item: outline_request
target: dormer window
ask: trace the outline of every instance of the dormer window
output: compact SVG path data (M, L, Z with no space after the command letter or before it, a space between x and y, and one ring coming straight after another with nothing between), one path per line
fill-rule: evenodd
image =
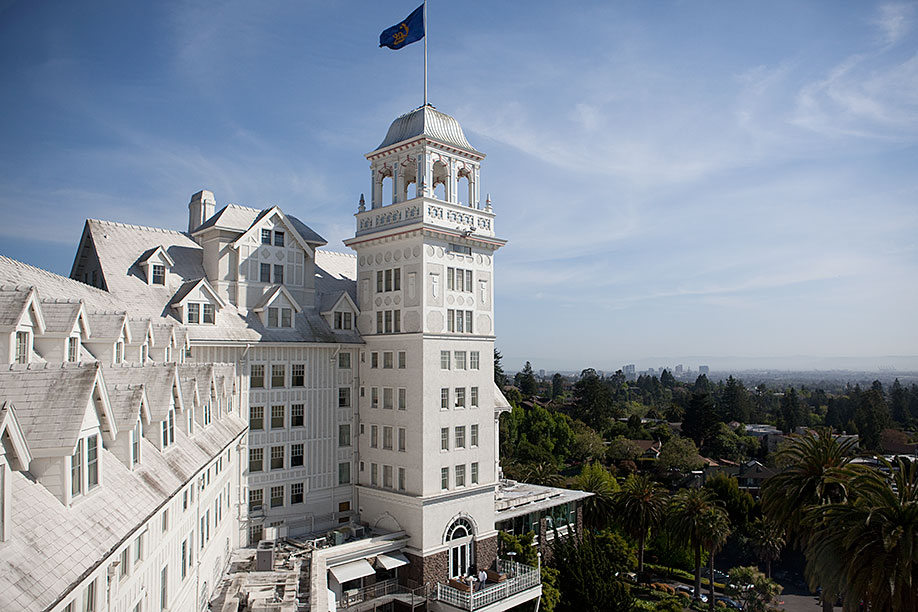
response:
M154 264L151 266L152 270L152 284L161 285L165 285L165 274L166 270L164 265L160 264Z
M282 247L285 246L285 237L284 232L280 231L274 231L274 246Z
M124 345L123 341L119 340L115 345L114 363L119 364L123 362L124 358Z
M164 450L166 448L175 441L174 434L175 414L174 407L170 407L167 417L161 424L162 432L162 446Z
M67 355L67 360L70 362L75 362L79 361L80 345L81 347L80 336L72 336L68 338Z
M198 324L200 321L200 304L196 303L187 303L187 322L193 324Z
M71 458L71 496L75 497L96 487L100 483L99 464L99 437L96 433L77 441L76 449ZM84 483L84 474L86 479Z
M16 334L15 363L22 364L26 364L30 362L31 344L31 334L27 331L18 331Z
M147 362L148 356L148 345L149 344L145 343L141 345L140 357L140 361L142 364Z
M131 433L131 465L137 465L140 461L140 449L141 445L140 442L142 435L142 421L139 419L134 429Z
M202 323L207 324L215 324L215 310L213 304L205 303L202 310L203 317L202 318Z
M87 467L88 487L90 490L99 484L99 460L98 435L92 435L87 438Z
M262 244L271 245L271 230L267 229L261 229L261 240Z
M292 308L281 308L271 307L266 310L268 310L267 327L283 327L288 328L292 326Z
M205 403L203 406L203 423L205 427L210 424L212 420L212 415L210 403Z
M82 467L83 445L83 440L81 439L77 441L76 451L71 457L71 494L73 497L82 493Z
M352 329L352 313L346 312L334 312L334 329L348 330Z

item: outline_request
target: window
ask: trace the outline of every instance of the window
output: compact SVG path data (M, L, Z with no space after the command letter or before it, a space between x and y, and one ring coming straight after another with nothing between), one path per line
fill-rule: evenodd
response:
M458 268L447 268L447 289L462 292L473 292L472 279L472 271Z
M375 369L379 367L379 353L377 352L372 352L371 355L371 369Z
M80 337L69 337L67 350L68 354L68 362L75 362L79 361Z
M449 252L458 253L466 255L471 255L471 247L469 246L450 243L448 249L449 247Z
M393 488L393 469L391 465L383 465L383 486L387 488Z
M383 292L383 272L384 271L380 270L376 272L376 292L379 293Z
M455 369L460 370L466 370L466 351L457 351L454 353L455 361Z
M378 448L378 425L373 424L370 428L370 448Z
M182 499L182 503L183 511L187 511L189 499L188 500L189 495L189 491L190 490L186 489L183 492Z
M393 369L393 356L394 358L393 352L389 351L383 352L383 369Z
M288 308L281 308L281 327L287 328L292 327L292 309Z
M441 388L441 410L445 410L449 408L449 388Z
M479 463L475 462L471 464L471 471L470 476L471 480L471 484L479 484Z
M284 364L272 364L272 371L271 384L272 388L281 388L285 386L286 380L286 368Z
M379 387L371 387L371 408L379 408Z
M271 446L271 470L284 469L284 464L285 446Z
M183 581L187 577L188 561L188 540L187 538L182 542L181 549L181 577Z
M445 490L449 488L449 468L444 466L441 470L441 489Z
M99 484L98 442L98 435L92 435L87 438L87 464L88 488L91 489Z
M263 469L263 463L264 449L260 448L249 448L249 472L261 472Z
M398 451L402 452L406 452L406 439L407 435L406 428L398 428Z
M152 284L163 285L165 284L165 266L161 264L154 264L151 266L152 270Z
M263 489L249 489L249 511L261 510L263 503Z
M456 408L465 408L466 404L465 399L465 387L455 387L456 398L455 403Z
M455 448L465 448L465 426L457 426L455 429Z
M398 369L406 369L407 365L407 355L406 351L398 351Z
M87 584L86 590L84 594L84 612L96 612L96 581L94 580Z
M352 313L348 312L337 312L337 310L334 314L334 329L348 330L352 329L353 325L352 320Z
M260 275L259 280L263 283L270 283L271 264L265 263L260 263Z
M338 468L338 485L350 484L350 463L344 462L346 463L339 463Z
M164 449L174 442L174 419L175 415L174 408L170 407L167 417L162 423L162 446Z
M383 388L383 409L387 409L389 410L393 409L394 391L392 388Z
M465 486L465 470L466 466L464 465L455 465L455 486L460 487Z
M202 322L205 324L215 324L215 310L213 305L209 303L204 303L202 306Z
M169 525L169 512L167 507L163 512L161 516L161 530L164 534L168 531Z
M376 332L378 334L387 333L400 333L400 310L382 310L377 311Z
M265 365L261 364L252 364L250 370L250 388L264 388Z
M143 559L143 535L138 536L134 543L134 556L133 560L135 565Z
M395 268L393 269L380 270L376 272L377 288L377 292L381 292L400 291L400 268Z
M390 426L383 426L383 449L388 450L392 450L393 446L393 428Z
M272 508L284 506L284 485L278 486L271 486L271 506Z
M447 314L447 326L449 332L462 333L472 333L472 317L473 311L469 311L448 309Z
M264 407L258 406L250 406L250 430L262 430L264 427Z
M267 323L268 327L278 327L278 309L275 307L269 307L267 313Z
M291 407L291 427L300 427L304 426L304 404L293 404Z
M140 441L142 437L142 421L139 419L134 429L131 434L131 461L132 465L138 464L140 460Z
M398 410L406 410L407 406L407 390L404 388L398 388Z
M292 504L298 504L303 503L304 499L304 483L291 483L290 502Z
M441 430L441 450L449 450L449 428L444 426Z
M339 424L338 433L338 447L346 447L351 445L350 434L350 424Z
M351 407L351 396L350 391L352 390L348 387L339 387L339 399L338 403L339 407Z
M378 464L374 463L371 463L371 485L378 486Z
M276 264L273 266L274 276L274 284L283 284L284 280L284 266L281 264Z
M280 231L274 231L274 246L282 247L285 246L285 236L284 232Z
M479 424L472 424L470 427L470 447L477 447L479 443L478 437L479 437Z
M398 490L402 491L406 490L406 469L402 467L398 467Z
M120 554L119 565L119 577L123 578L127 576L129 571L129 547L127 547L122 550Z
M305 378L305 364L293 364L291 370L291 387L300 387L304 386Z
M115 345L115 357L114 359L115 363L122 363L124 360L124 342L119 340Z
M271 245L271 231L268 229L261 229L261 243Z
M304 444L291 444L291 467L299 467L304 465Z
M470 392L470 403L471 407L476 408L479 406L479 387L471 387Z
M442 370L450 370L451 364L450 351L440 351L440 366Z
M285 406L281 405L271 407L271 429L280 429L285 427Z
M25 364L29 362L30 344L30 333L27 331L16 332L16 343L15 362L19 364Z
M200 321L200 303L189 302L187 305L187 323L192 324L198 324Z
M161 610L166 610L168 607L168 587L167 583L168 571L168 566L164 566L161 571L161 587L160 600ZM203 538L202 540L202 546L203 544Z
M343 352L338 354L338 369L351 369L351 354L347 352Z
M75 452L71 458L71 494L74 496L79 495L82 491L82 472L83 450L83 439L78 439Z

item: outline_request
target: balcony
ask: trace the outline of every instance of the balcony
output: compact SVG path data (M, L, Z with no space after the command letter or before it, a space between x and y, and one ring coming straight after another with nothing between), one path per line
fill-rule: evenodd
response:
M413 609L427 602L427 598L423 587L412 589L398 584L396 579L389 579L362 588L345 591L343 598L337 602L337 610L349 610L353 612L377 607L396 600L400 601L402 605ZM361 606L361 604L372 602L370 606Z
M438 583L435 598L439 603L462 610L495 612L505 610L535 598L541 595L541 586L540 573L537 568L511 561L499 560L497 562L497 572L508 576L505 581L494 583L486 583L485 588L471 592L454 588L446 584Z

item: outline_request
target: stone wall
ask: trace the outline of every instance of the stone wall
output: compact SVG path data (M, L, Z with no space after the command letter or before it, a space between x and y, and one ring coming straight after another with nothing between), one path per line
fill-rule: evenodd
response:
M409 561L409 565L400 572L400 578L403 583L411 587L422 585L428 585L432 587L438 582L445 581L448 575L449 567L448 551L442 551L426 557L417 556L409 553L405 553Z
M487 539L476 541L476 564L478 568L492 568L497 557L498 549L498 538L495 536Z

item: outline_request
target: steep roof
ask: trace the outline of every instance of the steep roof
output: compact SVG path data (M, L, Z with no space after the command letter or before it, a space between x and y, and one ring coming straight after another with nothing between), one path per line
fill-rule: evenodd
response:
M228 204L208 219L200 226L194 230L195 234L212 227L244 233L271 211L274 207L259 209L241 206L236 204ZM285 214L287 219L303 240L316 246L328 244L326 240L304 223L294 216Z
M52 301L42 299L41 305L46 324L46 333L53 334L70 334L74 327L81 312L85 310L82 301Z

